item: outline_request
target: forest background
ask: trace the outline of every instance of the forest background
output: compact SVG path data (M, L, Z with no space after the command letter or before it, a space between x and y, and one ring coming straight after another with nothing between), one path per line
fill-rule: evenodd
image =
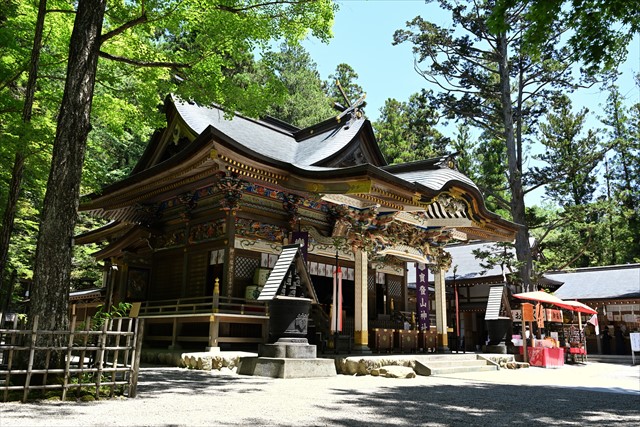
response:
M448 19L445 23L417 17L391 34L389 42L413 49L415 61L407 62L426 83L405 99L388 98L378 112L369 112L382 150L389 163L413 161L457 152L457 167L480 185L489 209L524 225L537 241L528 254L533 263L527 278L545 270L640 262L640 102L626 96L632 88L619 86L617 66L626 59L626 48L640 27L639 11L633 3L581 1L571 10L561 1L548 1L542 11L537 2L504 0L484 2L435 2ZM90 0L106 10L90 114L90 130L79 168L82 172L79 192L86 195L129 175L152 133L164 125L162 101L169 92L203 104L214 102L251 117L267 114L303 127L335 115L334 103L356 102L366 91L386 92L384 87L361 87L356 69L347 63L335 63L335 72L322 80L316 61L300 43L309 33L321 41L328 40L336 4L329 1L303 2L210 1L204 14L199 1L120 1ZM37 242L50 172L61 162L52 161L60 121L73 28L79 13L74 2L60 0L38 1L0 0L0 203L3 219L0 241L2 297L24 298L25 287L16 280L33 278ZM96 247L73 247L70 288L100 285L101 269L90 256ZM607 95L597 120L584 108L573 108L570 94L581 87L596 88ZM99 221L81 214L73 231L77 234L100 225ZM525 205L524 195L543 188L546 204ZM38 46L37 82L33 84L34 46ZM368 42L353 35L353 50ZM517 270L526 260L509 260ZM66 202L74 209L78 202L71 196ZM39 23L42 39L34 39ZM347 101L335 84L339 80ZM532 152L534 143L544 148Z

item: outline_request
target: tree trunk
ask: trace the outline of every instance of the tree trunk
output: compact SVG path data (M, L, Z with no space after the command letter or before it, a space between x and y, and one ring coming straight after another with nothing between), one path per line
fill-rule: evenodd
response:
M84 0L79 2L70 43L66 82L58 120L51 167L44 202L36 252L33 288L29 319L40 315L40 330L65 330L68 326L68 296L70 288L70 277L73 233L76 220L81 176L87 139L90 128L90 116L100 43L103 18L107 0Z
M4 275L8 254L10 239L13 229L17 204L21 187L22 180L24 172L24 156L18 151L15 156L14 164L7 202L3 218L2 227L0 234L0 294L6 293L4 282Z
M16 209L24 173L25 154L19 149L15 156L14 164L8 197L0 235L0 296L3 292L4 272L5 270L11 235L13 231ZM40 0L39 5L34 37L33 48L31 54L29 76L27 84L23 109L22 119L24 123L30 123L35 93L44 24L44 20L46 12L46 0Z
M517 145L514 130L513 114L511 96L511 85L509 73L508 54L506 35L499 36L499 70L503 120L508 161L509 178L509 184L511 192L511 210L513 221L520 225L516 235L515 247L517 260L522 264L520 268L520 277L525 291L531 290L532 260L528 229L526 224L524 194L522 182L522 166L519 154L521 150Z
M44 22L46 11L46 6L47 0L40 0L39 5L37 18L30 64L29 76L25 96L25 100L22 117L24 122L29 122L32 115L32 110L36 87L37 76L38 72Z

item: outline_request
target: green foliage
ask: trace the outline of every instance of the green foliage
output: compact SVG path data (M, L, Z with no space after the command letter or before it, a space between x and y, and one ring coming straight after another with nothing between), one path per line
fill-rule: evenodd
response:
M532 185L546 185L545 193L560 205L567 206L576 206L585 204L590 202L596 187L596 168L602 159L604 154L594 131L589 130L585 136L581 137L588 110L584 109L576 114L572 113L569 97L560 97L553 106L551 111L547 116L546 123L540 123L539 141L544 147L543 152L533 157L546 163L545 166L532 168Z
M301 45L289 45L283 44L278 52L270 53L264 56L261 61L262 68L266 67L275 71L278 79L285 87L286 92L282 100L271 105L267 108L266 113L274 117L296 126L302 128L321 122L337 114L331 105L331 101L323 91L323 85L316 64Z
M478 144L475 150L475 156L479 178L478 182L485 194L485 203L488 209L497 213L502 211L502 215L508 218L512 216L509 210L509 203L511 198L505 170L507 170L506 151L506 147L502 139L491 137L492 132L483 132L480 137Z
M547 124L541 128L545 131L543 139L548 147L543 157L548 163L541 175L551 180L546 193L562 208L549 209L545 212L546 220L534 233L540 241L540 268L552 269L621 264L640 261L640 208L640 149L638 134L638 104L626 108L616 86L611 86L609 99L605 108L606 116L600 120L607 127L599 133L600 146L596 145L589 132L585 138L578 137L582 128L584 111L574 115L563 105L559 105ZM596 166L604 167L605 173L601 195L595 198L596 180L594 170Z
M640 31L640 5L636 2L630 2L626 0L582 0L578 1L556 0L535 1L531 0L496 0L493 12L488 22L493 32L501 32L509 30L510 26L501 18L511 10L526 8L525 18L529 23L524 33L524 47L532 56L537 58L543 55L546 40L556 32L558 19L572 30L568 43L571 47L573 55L583 61L590 72L596 72L600 69L615 69L619 64L624 62L627 52L627 47L633 36Z
M511 282L517 280L517 276L516 274L520 267L521 263L516 259L514 247L513 243L503 242L498 242L490 245L485 249L476 249L472 251L473 254L476 259L480 260L480 266L484 269L480 272L481 276L485 274L490 270L498 266L500 267L503 275Z
M620 258L620 262L640 262L640 204L640 103L636 103L626 108L623 99L616 86L610 86L610 94L605 110L606 116L601 120L607 127L607 135L608 139L606 146L610 149L606 163L606 172L607 200L611 204L609 220L611 224L611 229L618 231L609 233L611 241L618 240L624 245L615 254ZM640 80L637 80L637 87L640 87ZM618 223L623 227L615 227Z
M337 64L334 74L329 75L328 81L325 82L325 92L331 100L347 108L347 103L354 103L365 94L362 87L357 83L358 75L352 67L345 63ZM336 82L339 82L347 98L347 101L342 94Z
M114 318L127 317L131 308L131 303L121 302L116 305L112 305L110 309L106 311L104 306L99 306L97 311L91 320L91 330L97 330L101 329L105 322Z
M435 127L439 118L436 110L427 103L429 92L424 91L411 95L408 102L400 102L394 99L388 99L380 111L380 117L373 125L382 153L390 164L403 163L437 157L446 154L448 150L449 139L443 136Z

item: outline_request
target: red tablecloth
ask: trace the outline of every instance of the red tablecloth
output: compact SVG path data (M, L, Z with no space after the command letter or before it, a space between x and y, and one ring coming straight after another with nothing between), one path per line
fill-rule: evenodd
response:
M528 353L528 361L531 366L535 366L549 368L564 367L564 348L558 348L532 347L527 347ZM520 347L520 353L523 353L522 347Z

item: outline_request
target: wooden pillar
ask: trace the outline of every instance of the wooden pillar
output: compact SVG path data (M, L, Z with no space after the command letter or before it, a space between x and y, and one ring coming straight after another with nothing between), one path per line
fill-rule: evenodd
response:
M446 270L442 267L436 266L434 271L435 297L436 324L437 338L437 352L448 352L447 320L446 299L445 274Z
M354 351L367 353L371 351L368 346L368 255L366 251L356 250L355 253L355 300Z
M219 321L215 315L211 315L209 322L209 337L208 346L205 351L219 351L219 345L218 341L219 335Z
M206 347L206 351L213 352L219 352L220 350L218 341L219 335L219 320L215 314L219 312L219 295L220 293L219 280L217 277L215 280L213 293L212 304L212 314L209 320L209 329L208 346Z
M180 325L178 321L178 318L174 317L173 319L172 328L172 339L171 344L168 348L171 350L181 349L177 342L177 337L178 339ZM179 299L178 302L179 304Z

